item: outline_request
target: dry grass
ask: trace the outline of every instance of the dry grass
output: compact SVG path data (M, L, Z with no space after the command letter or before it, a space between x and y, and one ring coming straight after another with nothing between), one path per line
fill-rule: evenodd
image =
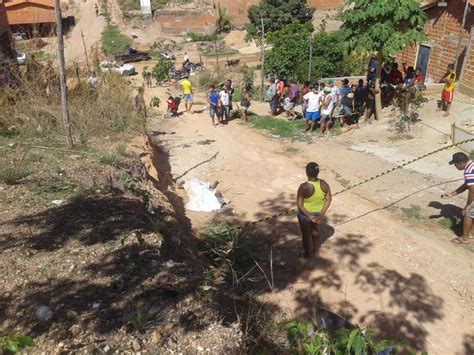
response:
M117 75L109 74L100 75L98 87L93 89L86 83L87 73L82 73L82 79L68 80L69 113L72 130L75 140L84 143L92 136L103 136L110 135L115 132L126 132L142 130L145 122L135 114L133 110L132 90L128 82L123 78ZM62 132L59 82L57 72L51 68L46 66L38 69L28 76L23 67L18 77L16 86L0 89L0 134L30 136L44 135Z

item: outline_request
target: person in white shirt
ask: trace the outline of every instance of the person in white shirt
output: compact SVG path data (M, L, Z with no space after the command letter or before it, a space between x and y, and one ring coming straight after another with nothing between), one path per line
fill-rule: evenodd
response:
M318 84L311 86L311 91L304 95L303 99L305 100L307 107L305 117L305 132L309 130L313 130L316 122L320 120L320 112L321 96L318 92Z
M94 88L97 86L98 82L98 77L97 79L96 74L97 73L93 72L90 77L89 77L87 81L88 85Z
M223 85L221 90L219 93L220 114L222 119L222 123L227 123L230 113L230 94L227 89L225 85Z
M188 64L189 62L189 57L186 51L184 54L183 63Z
M327 86L324 90L324 96L322 100L321 116L320 127L321 134L324 134L327 130L328 134L329 132L330 125L332 121L332 115L334 108L336 102L334 98L336 96L331 93L331 88Z

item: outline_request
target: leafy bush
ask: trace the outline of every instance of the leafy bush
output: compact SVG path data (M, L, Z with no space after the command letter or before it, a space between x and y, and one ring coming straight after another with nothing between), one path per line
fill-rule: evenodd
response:
M216 33L229 32L231 29L231 19L227 13L225 9L221 8L219 4L218 7L218 17L217 17L215 25L216 29Z
M5 336L0 336L0 351L5 354L14 353L18 353L26 347L32 347L35 345L33 340L31 337L22 335L15 333Z
M399 346L388 340L381 339L373 332L367 330L363 330L357 327L353 329L341 329L332 333L326 329L318 329L314 323L304 322L292 321L285 326L289 344L292 351L298 354L310 355L317 354L352 354L356 355L363 354L372 355L387 349L391 349L394 354L398 346L404 353L411 354L416 354L405 346ZM421 353L426 355L426 352Z
M192 32L188 32L190 33L187 33L187 36L192 39L193 42L208 41L217 41L223 38L218 34L217 33L207 34L201 34Z
M272 49L267 53L266 59L265 72L267 75L276 74L284 76L286 78L295 78L301 81L307 80L309 67L310 39L312 35L312 26L294 23L285 27L278 31L271 33L267 36L267 43L272 45ZM348 54L346 46L342 40L342 36L340 32L328 33L323 30L312 37L312 53L311 74L312 78L318 79L322 77L328 77L354 75L362 74L366 65L369 56L355 53Z
M300 24L307 24L312 27L311 21L315 10L308 7L306 0L294 0L290 1L286 0L261 0L258 5L253 5L248 8L248 16L250 24L246 26L247 38L260 39L261 20L262 16L264 20L265 33L268 34L279 30L288 25L293 23Z
M162 58L158 60L158 62L152 69L152 76L156 81L158 86L162 81L163 81L167 79L168 78L168 74L172 64L171 62Z
M125 311L124 316L125 321L131 325L137 332L142 332L151 327L156 325L163 324L165 316L163 311L159 310L156 306L148 303L139 303L132 306L127 310Z

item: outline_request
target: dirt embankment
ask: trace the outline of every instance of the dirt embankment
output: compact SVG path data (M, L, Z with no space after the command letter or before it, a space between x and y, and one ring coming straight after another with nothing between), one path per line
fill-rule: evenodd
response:
M30 353L139 352L159 353L175 351L194 352L201 348L216 353L235 351L241 344L238 329L223 325L218 311L199 297L198 290L202 277L203 261L198 252L198 243L191 233L190 224L184 215L182 202L169 175L167 156L158 146L151 145L145 136L134 140L124 148L110 141L105 144L108 153L97 154L63 150L39 150L26 158L35 162L34 173L16 185L0 184L2 192L1 201L0 245L2 250L0 285L0 334L8 334L14 330L33 337L36 344ZM11 153L16 144L7 139L0 142L3 157ZM51 310L51 316L43 320L35 314L41 305ZM120 159L113 149L122 151Z

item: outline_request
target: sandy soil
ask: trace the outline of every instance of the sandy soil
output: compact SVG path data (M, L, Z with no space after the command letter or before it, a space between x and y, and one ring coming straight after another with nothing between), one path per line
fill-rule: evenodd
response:
M275 292L268 289L259 296L262 302L279 306L292 316L310 319L315 307L323 305L346 316L356 323L376 329L390 336L399 336L411 342L417 350L425 349L431 354L468 354L474 330L473 315L473 284L472 245L465 247L449 243L455 232L439 226L438 219L458 214L466 196L447 201L440 200L442 191L455 189L460 182L445 182L461 178L462 174L446 164L454 150L447 150L334 198L323 233L325 239L320 258L304 265L297 256L301 248L298 226L294 216L273 220L252 231L255 236L272 238L273 262L283 262L275 272ZM454 105L451 118L447 119L436 113L434 95L422 111L421 121L402 137L396 133L390 118L329 138L312 138L309 142L291 142L273 138L251 129L249 125L234 119L228 126L213 128L210 123L204 97L196 94L195 114L185 114L169 120L154 119L149 122L149 130L168 151L173 177L185 181L195 177L205 181L220 180L219 190L232 203L217 214L187 213L195 230L203 230L211 220L237 224L273 214L294 206L296 189L305 180L304 165L313 159L322 166L321 177L329 182L334 193L346 185L365 179L404 161L447 144L451 121L465 109L472 105L466 97L458 94L459 101ZM167 91L178 94L176 87L148 89L147 97L157 95L164 99ZM417 219L402 210L413 206L421 208ZM252 105L252 111L264 114L267 110L266 103ZM385 208L399 200L393 207Z
M81 61L85 61L84 52L84 47L82 43L82 32L84 35L84 39L86 47L90 56L91 47L99 43L100 43L101 35L105 27L106 23L104 16L95 16L94 1L82 1L76 0L76 10L75 14L76 20L76 24L65 39L65 57L67 62L71 63L78 60Z

